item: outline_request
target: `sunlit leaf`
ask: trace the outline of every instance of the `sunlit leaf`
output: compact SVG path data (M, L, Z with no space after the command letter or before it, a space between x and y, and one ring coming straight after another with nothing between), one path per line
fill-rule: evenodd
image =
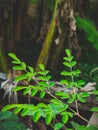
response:
M35 112L37 113L34 113L33 117L33 121L36 122L38 121L41 116L39 111Z
M21 75L15 78L16 83L17 82L28 78L27 77L26 75Z
M30 94L31 88L29 86L23 91L23 95Z
M25 62L21 62L21 65L24 71L26 68L26 63Z
M71 76L71 73L67 71L63 71L59 74L66 76Z
M38 76L38 79L41 80L46 81L46 78L43 76Z
M78 83L79 86L84 85L85 85L85 82L83 80L79 80Z
M98 107L93 107L91 110L91 111L98 112Z
M70 98L69 97L68 102L70 105L73 101L74 102L76 95L72 94Z
M27 88L27 86L18 86L14 88L13 87L13 91L19 91Z
M13 64L21 64L15 60L15 61L10 62Z
M44 98L45 94L44 90L43 92L42 90L40 93L40 98Z
M77 98L80 102L85 103L86 102L85 98L80 95L82 94L77 94Z
M68 119L68 115L66 114L62 116L62 123L65 123L63 124L67 123Z
M52 114L48 114L46 117L45 121L46 125L49 125L51 123L52 119Z
M28 114L29 108L24 108L26 109L23 109L21 113L20 113L22 117Z
M23 108L15 108L14 113L14 114L18 114L22 109Z
M77 62L76 61L72 61L71 63L71 67L75 66Z
M13 53L9 53L8 55L13 59L16 61L17 61L18 64L22 63L21 62L19 58Z
M39 64L39 68L43 71L45 70L45 68L43 64Z
M27 66L29 70L29 71L33 73L34 71L33 67L29 66Z
M71 53L69 49L66 49L65 51L68 57L70 57Z
M23 70L25 69L21 66L13 66L12 69L15 70Z
M56 123L54 127L54 130L60 130L64 125L65 124L58 122L60 123Z
M52 87L56 84L54 82L49 82L49 87Z
M72 65L68 62L63 62L64 65L70 68L71 66Z
M66 85L68 85L69 84L67 80L61 80L60 83Z
M81 97L89 97L89 93L87 92L82 92L81 95Z
M47 81L51 79L51 76L49 75L47 75L46 78Z
M36 89L32 90L32 91L30 95L31 97L35 96L38 90Z
M46 108L48 106L44 103L38 103L37 107Z

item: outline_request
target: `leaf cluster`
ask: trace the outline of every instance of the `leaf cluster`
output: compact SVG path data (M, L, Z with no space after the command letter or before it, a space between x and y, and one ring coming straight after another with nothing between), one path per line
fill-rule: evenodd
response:
M86 36L89 42L90 41L91 42L94 47L94 48L98 50L98 43L97 45L98 41L98 31L97 31L95 26L93 22L94 21L92 21L88 19L84 19L79 16L76 16L75 20L76 18L76 21L77 27L85 32Z
M86 102L86 98L90 95L86 92L78 92L77 90L79 89L85 84L83 80L78 80L77 82L76 78L77 76L78 78L81 73L81 71L75 68L77 62L73 60L75 59L74 58L71 54L70 50L68 49L65 50L66 55L64 58L64 63L63 61L64 66L68 68L65 72L65 70L61 72L61 75L65 77L65 79L61 80L60 82L62 85L63 86L69 90L69 93L65 91L57 91L53 94L52 92L51 94L51 88L55 86L55 82L52 82L51 79L52 78L49 74L49 70L45 70L45 68L43 64L39 64L39 69L41 69L37 72L35 72L33 67L26 65L26 63L22 62L15 54L11 53L9 53L9 56L13 59L12 64L13 62L13 69L15 70L19 70L24 71L23 75L16 77L16 79L15 80L19 82L20 81L24 80L24 79L29 81L33 80L36 82L36 86L31 84L27 86L18 86L12 90L16 92L22 90L24 95L28 95L27 94L32 97L39 93L39 95L40 99L44 98L46 94L50 95L51 99L50 99L49 103L45 104L46 103L41 102L36 105L32 104L10 104L5 106L2 110L2 111L6 111L11 109L14 108L14 113L16 114L20 113L22 117L27 116L32 116L32 120L33 122L37 122L40 118L44 118L45 120L45 124L47 125L51 124L53 120L57 118L57 114L61 116L61 122L56 122L54 125L54 129L57 130L61 129L68 121L70 117L71 119L75 113L76 115L76 111L70 109L70 103L71 105L74 101L76 104L76 101L84 103ZM94 93L96 96L98 93L96 90ZM93 108L92 111L96 109L97 111L98 109L98 108ZM66 80L66 76L67 77L69 77L69 80Z

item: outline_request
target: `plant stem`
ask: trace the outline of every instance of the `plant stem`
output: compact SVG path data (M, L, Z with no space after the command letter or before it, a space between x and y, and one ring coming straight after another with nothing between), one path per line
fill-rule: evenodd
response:
M75 100L76 110L79 115L78 103L76 97L76 93L74 85L72 85L74 96L75 94ZM71 76L72 83L74 83L74 78L73 73ZM72 73L72 67L70 67L70 72ZM70 57L69 58L69 62L71 66L71 64Z
M74 114L75 115L76 115L85 121L85 122L90 123L90 122L80 115L79 112L75 111L71 108L69 106L69 110L73 112ZM50 96L63 103L61 100L60 100L55 96L49 92L46 93L50 95ZM78 109L78 106L77 107Z

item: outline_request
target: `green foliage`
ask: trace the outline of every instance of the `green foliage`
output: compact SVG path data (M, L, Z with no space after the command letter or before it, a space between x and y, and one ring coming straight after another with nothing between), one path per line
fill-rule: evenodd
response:
M89 82L95 82L96 84L96 86L95 86L98 91L98 65L94 64L93 65L85 64L81 64L81 69L82 73L81 78L87 82L91 81Z
M95 27L94 23L90 20L81 18L80 16L76 16L75 20L76 18L76 23L78 28L83 30L85 33L88 40L89 41L93 44L94 48L98 50L98 32Z
M59 130L65 125L63 124L59 122L60 123L56 123L54 127L54 130Z
M18 117L11 112L7 111L3 112L0 112L0 130L14 130L12 129L17 130L26 130L26 126L22 123L18 122Z
M71 122L72 126L73 126L74 130L97 130L98 128L92 125L88 127L83 125L80 125L74 122Z
M54 119L56 119L57 115L59 115L61 116L61 120L56 122L56 124L54 124L54 128L55 130L59 130L68 122L70 118L72 118L75 114L79 116L78 107L78 102L86 103L86 98L90 95L86 92L78 92L79 88L80 90L84 84L85 84L83 80L77 80L77 78L81 73L81 71L75 68L75 66L77 62L73 60L75 59L74 58L71 54L70 50L68 49L65 50L66 56L64 57L64 61L63 63L66 68L66 72L65 70L61 72L61 75L65 77L65 79L61 80L61 84L64 85L65 85L65 90L67 87L70 92L71 93L69 93L65 91L58 91L53 94L51 91L51 88L54 87L55 83L51 81L51 77L48 70L45 70L45 68L43 64L39 64L39 71L37 72L35 72L33 67L27 65L19 59L18 60L17 56L12 53L9 53L9 56L13 59L12 64L13 62L13 69L18 70L18 69L24 71L24 73L20 76L16 77L16 79L15 80L19 82L25 79L29 81L33 80L35 83L35 85L29 84L31 85L25 86L18 86L12 90L16 92L22 90L24 95L34 96L38 93L41 100L46 94L50 95L51 99L50 99L49 103L45 104L46 103L41 102L36 105L32 104L10 104L3 107L2 111L6 111L14 108L14 113L17 114L21 113L20 114L22 117L27 116L32 116L32 118L33 122L37 122L40 118L45 118L45 124L47 125L51 124ZM70 108L70 104L74 103L73 102L76 104L76 111L75 111ZM94 94L98 94L97 92L94 92ZM93 109L96 111L93 107L92 111ZM79 128L81 129L80 125ZM66 103L65 101L66 98ZM67 78L68 76L68 80Z
M93 107L91 110L91 111L96 112L98 112L98 107Z
M75 81L76 77L80 77L79 76L81 73L81 71L77 69L74 69L75 65L76 65L76 61L74 61L73 56L71 54L70 50L66 49L65 52L67 56L68 57L64 57L64 63L63 61L64 66L68 69L67 70L66 72L65 70L61 72L61 75L66 76L64 77L68 80L64 80L64 79L60 81L62 84L66 85L66 87L71 89L73 90L73 94L70 95L70 99L68 93L66 94L62 92L58 92L56 93L57 95L60 94L58 95L62 98L60 99L64 99L68 98L68 103L70 104L74 102L76 100L77 100L84 103L85 102L87 101L84 99L90 95L87 93L78 93L74 92L76 91L76 88L82 88L82 86L86 83L82 80ZM66 78L69 77L68 79Z

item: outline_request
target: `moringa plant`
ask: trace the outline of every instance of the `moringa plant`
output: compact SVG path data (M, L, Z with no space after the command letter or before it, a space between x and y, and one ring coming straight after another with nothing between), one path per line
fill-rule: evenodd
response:
M16 114L20 113L20 114L22 117L27 116L31 116L33 122L37 122L40 118L44 118L45 120L45 124L47 125L51 125L51 127L55 130L60 130L63 126L66 130L66 124L69 120L71 118L75 115L79 117L88 123L88 120L85 119L85 117L82 117L78 107L78 102L86 103L86 98L89 97L89 93L80 91L82 87L83 87L85 83L83 80L79 80L77 79L81 73L81 71L75 68L75 67L77 63L74 59L74 58L71 54L70 50L68 49L65 50L66 56L62 59L64 59L63 63L66 68L67 69L63 71L62 70L61 75L65 77L64 79L59 82L67 89L65 89L62 91L55 91L54 93L51 91L54 86L55 86L55 82L51 81L51 77L48 70L45 70L45 68L43 64L39 64L39 69L41 69L37 72L35 72L33 67L26 65L26 63L21 61L15 54L11 53L9 53L9 55L13 60L12 59L13 69L16 70L20 70L25 72L21 75L15 78L15 82L19 82L23 80L27 80L29 83L29 85L27 86L18 86L12 89L16 92L21 90L23 91L23 95L28 95L31 97L35 96L37 94L38 97L39 95L40 101L37 105L31 104L29 101L29 104L10 104L3 107L2 111L6 111L11 109L14 108L14 113ZM43 98L45 98L45 95L50 95L48 96L52 98L49 98L48 104L40 100ZM73 102L75 105L76 110L72 109L70 106ZM57 115L61 116L61 120L59 120L57 119ZM33 80L35 83L33 84L29 82ZM70 91L65 91L68 90Z

